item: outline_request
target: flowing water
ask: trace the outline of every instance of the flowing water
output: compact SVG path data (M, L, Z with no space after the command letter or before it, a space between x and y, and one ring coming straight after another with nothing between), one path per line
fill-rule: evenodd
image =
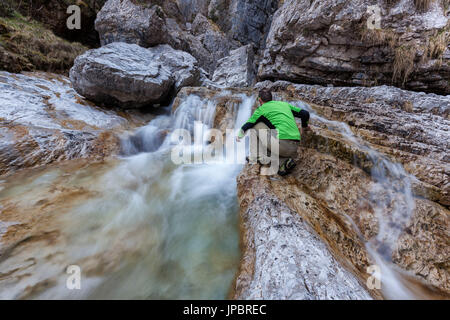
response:
M206 128L212 125L215 109L213 102L191 95L181 103L173 116L161 115L123 140L123 157L103 164L82 165L74 169L74 165L49 167L16 181L5 181L0 189L0 202L6 207L11 204L17 208L29 208L47 201L46 195L54 195L52 202L58 212L49 211L49 216L54 216L47 229L57 228L57 238L33 247L31 240L13 249L11 257L0 261L0 271L12 274L6 279L0 277L0 298L97 298L206 299L223 299L227 297L239 263L240 256L239 243L238 208L236 192L236 177L243 165L224 163L175 165L170 159L172 145L169 132L177 128L192 130L194 121L200 121ZM236 128L240 127L250 114L254 98L241 95L242 100L235 117ZM81 290L68 290L66 268L70 265L78 265L81 269ZM58 192L65 198L58 208ZM6 227L0 225L0 233Z
M221 299L226 298L239 264L238 210L235 180L243 165L224 162L175 165L171 160L172 140L169 134L179 127L194 135L196 121L200 121L204 129L212 127L216 110L214 101L190 95L179 106L172 116L168 112L155 118L146 126L123 138L121 158L104 163L88 164L75 161L25 173L21 179L0 181L0 210L7 211L10 206L25 215L33 215L39 210L45 213L42 224L48 224L46 232L6 250L8 259L0 259L0 271L10 277L0 277L0 298L104 298ZM373 184L370 195L379 226L377 238L366 243L367 250L381 270L383 295L388 298L405 299L417 297L408 287L391 261L391 255L400 234L413 214L414 206L411 183L415 178L405 172L402 166L392 162L355 136L346 124L321 117L307 105L298 101L292 103L310 110L313 121L337 133L356 147L368 154L373 164L372 172ZM250 115L254 98L240 94L241 103L235 109L235 128L239 128ZM81 269L81 290L68 290L66 286L68 275L65 271L69 265L79 265ZM196 154L208 143L200 138L187 146L185 151ZM14 227L17 221L0 222L0 238L9 227Z
M405 280L404 272L392 263L392 254L401 233L405 228L413 215L415 206L412 190L412 183L416 178L406 172L401 164L391 162L387 157L373 149L362 140L353 134L349 126L342 122L329 120L319 115L307 104L300 101L296 101L291 103L305 109L311 113L311 118L320 126L324 126L329 130L337 133L354 146L368 155L373 165L371 171L373 183L370 192L370 199L378 224L378 233L376 237L365 243L368 252L379 269L375 276L381 281L381 287L384 297L390 299L408 299L421 298L411 290ZM364 239L356 224L348 217L356 232Z

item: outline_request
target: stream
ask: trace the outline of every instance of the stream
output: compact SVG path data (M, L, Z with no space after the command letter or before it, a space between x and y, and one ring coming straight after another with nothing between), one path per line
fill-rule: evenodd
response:
M228 299L240 262L239 233L239 207L237 202L236 177L242 169L242 164L230 163L226 160L205 164L176 164L170 159L174 142L170 134L176 129L185 129L193 135L199 122L204 130L214 126L215 102L192 94L184 98L173 113L171 105L146 125L121 138L121 155L116 159L92 163L82 160L72 160L35 169L29 169L0 181L0 212L15 212L31 220L38 219L39 232L11 247L0 247L0 299L34 298L42 299ZM392 162L354 135L346 124L321 117L308 105L300 101L290 102L310 111L313 125L325 127L368 154L373 164L371 175L373 182L370 199L379 224L378 236L366 243L366 249L380 268L384 297L392 299L412 299L417 297L405 283L400 271L392 262L390 257L400 234L413 214L414 206L411 184L415 177L407 174L401 165ZM233 116L234 130L240 128L250 115L256 97L242 94ZM79 266L81 271L80 290L70 290L67 285L68 266ZM10 221L0 223L0 239L12 228L19 237L21 222ZM208 144L207 140L202 139L186 146L185 150L194 156ZM354 222L350 221L358 233L362 236ZM222 91L223 97L230 93Z
M0 277L0 299L28 298L47 299L56 298L73 299L226 299L240 262L238 207L236 193L236 177L243 165L222 163L174 165L170 158L171 143L169 135L159 135L158 132L167 132L176 128L192 129L192 122L199 121L209 128L212 124L216 105L190 95L178 108L174 116L163 114L122 140L122 156L118 159L99 164L74 165L76 160L61 166L52 166L28 175L19 181L3 181L0 187L0 203L6 206L12 202L15 207L32 208L37 201L54 202L55 223L58 233L57 240L45 239L46 245L33 245L34 241L29 241L16 248L9 249L10 259L0 260L2 273L12 269L14 276L6 279ZM65 272L68 265L81 266L81 290L68 290L65 284L69 275ZM235 118L237 129L249 117L254 98L244 96ZM62 193L63 201L45 199L52 193ZM74 193L76 200L70 200ZM78 197L80 192L87 195Z

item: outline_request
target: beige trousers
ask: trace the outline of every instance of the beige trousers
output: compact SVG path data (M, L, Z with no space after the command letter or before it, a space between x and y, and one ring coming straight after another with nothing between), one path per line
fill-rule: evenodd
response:
M285 140L276 138L276 130L271 130L265 123L259 122L252 128L256 130L258 138L265 131L260 131L260 129L266 129L267 138L264 142L264 139L260 140L262 146L267 150L271 151L270 146L270 134L271 132L274 140L274 138L278 141L279 147L279 158L280 166L287 158L296 158L297 154L297 150L299 146L300 141L290 140ZM274 141L272 139L272 144Z

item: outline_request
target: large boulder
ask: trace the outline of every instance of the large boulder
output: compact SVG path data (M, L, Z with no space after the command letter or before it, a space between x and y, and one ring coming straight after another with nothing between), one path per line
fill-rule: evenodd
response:
M360 0L354 1L338 0L312 1L302 0L286 0L274 15L270 31L267 37L266 48L259 70L259 76L263 79L283 79L298 82L352 86L370 86L382 84L392 84L414 90L450 94L450 52L449 48L450 24L443 5L438 1L415 1L411 0L391 1L380 0L374 1ZM373 15L368 8L374 4L380 11L381 19L379 27L371 23ZM427 2L428 6L417 6Z
M215 71L212 80L217 84L228 87L249 87L253 85L255 81L254 52L251 44L231 51L229 56L223 58L218 61L218 66Z
M95 27L100 36L101 45L105 45L114 42L121 42L134 43L144 47L153 46L159 44L170 43L170 37L168 33L163 10L157 5L150 7L136 4L131 1L109 0L106 3L98 14L95 23Z
M162 45L147 49L137 45L117 42L109 44L98 49L90 50L76 59L73 67L70 72L70 78L76 91L87 98L98 103L119 106L125 108L135 108L163 102L173 89L177 90L183 86L190 85L195 85L199 77L196 59L187 53L173 49L167 45Z

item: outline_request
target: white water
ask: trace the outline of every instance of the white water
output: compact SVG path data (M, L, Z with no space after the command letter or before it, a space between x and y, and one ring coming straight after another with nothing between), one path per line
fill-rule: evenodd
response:
M12 186L0 192L0 201L15 199L39 199L58 186L88 190L96 196L71 208L59 218L62 239L46 248L32 248L23 255L12 256L0 263L0 271L26 269L14 272L10 279L28 273L18 282L0 280L0 298L22 298L26 287L38 286L43 280L55 284L26 298L87 298L126 299L130 298L171 299L222 299L226 298L239 264L240 255L239 244L238 209L236 193L236 177L243 165L222 163L210 164L174 165L170 160L171 145L169 132L177 128L192 130L193 121L201 121L207 127L211 126L215 110L215 103L190 95L178 108L173 116L161 115L123 141L123 158L116 164L110 164L100 169L88 167L69 174L57 169L51 169L18 185ZM65 268L71 264L80 265L83 277L81 290L69 291L65 286ZM236 128L240 127L250 114L254 98L241 95L242 101L236 115ZM59 252L64 258L56 262L41 255L39 251ZM31 274L22 260L32 255L36 261ZM32 187L39 179L39 192Z
M370 198L379 227L378 233L375 239L365 243L368 252L380 270L380 274L383 297L390 299L416 299L416 295L403 283L399 268L392 263L392 254L401 233L405 228L412 217L415 205L411 187L412 183L416 178L406 172L401 164L392 162L384 155L371 148L362 140L353 134L350 128L346 123L329 120L320 116L307 104L299 101L291 103L309 111L311 115L311 119L325 126L330 130L338 133L357 148L368 154L373 165L371 175L374 182L370 192ZM355 223L350 221L362 240L363 238Z

